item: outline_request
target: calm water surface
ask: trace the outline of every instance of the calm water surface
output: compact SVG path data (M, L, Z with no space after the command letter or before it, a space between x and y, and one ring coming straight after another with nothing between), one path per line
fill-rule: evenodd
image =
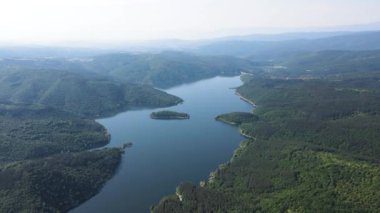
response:
M167 109L189 113L191 118L187 120L152 120L149 116L151 112L156 110L140 110L124 112L113 117L98 120L98 122L105 126L113 137L108 147L118 147L127 142L133 142L133 146L127 149L119 169L115 176L106 184L99 194L72 211L76 213L87 212L125 212L129 213L149 212L150 205L158 203L163 196L175 193L176 186L183 181L190 181L197 184L202 180L206 180L210 172L216 169L218 165L227 161L231 158L233 152L243 139L238 132L237 128L215 121L215 117L219 114L236 111L252 111L252 107L235 95L233 88L242 84L239 77L215 77L215 78L199 81L195 83L183 85L166 90L169 93L184 98L184 103Z

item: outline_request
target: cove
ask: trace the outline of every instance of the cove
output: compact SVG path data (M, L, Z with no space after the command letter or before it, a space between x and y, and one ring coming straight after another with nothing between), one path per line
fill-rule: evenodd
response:
M133 146L127 149L117 173L103 188L98 194L70 212L76 213L93 212L125 212L129 213L149 212L150 205L157 204L162 197L170 194L174 194L176 186L183 181L190 181L196 184L208 178L210 172L216 169L218 165L229 160L243 138L239 133L238 128L227 125L215 120L216 115L237 111L247 112L252 111L252 106L241 100L235 93L234 88L242 84L240 77L217 77L171 88L164 91L184 99L184 103L172 107L157 109L145 109L125 112L109 118L96 120L106 127L111 135L111 140L107 147L118 147L127 142L132 142ZM151 112L165 109L191 114L189 120L154 120L149 117Z

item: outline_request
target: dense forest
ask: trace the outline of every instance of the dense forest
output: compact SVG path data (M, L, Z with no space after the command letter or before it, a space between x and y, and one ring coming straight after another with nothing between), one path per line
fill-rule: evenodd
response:
M169 120L175 120L190 119L190 115L186 113L164 110L165 111L152 112L150 116L152 119Z
M122 151L117 148L90 152L86 150L106 145L110 140L110 136L103 126L90 119L82 118L70 113L43 106L34 106L8 103L0 105L0 200L0 212L64 212L78 205L95 194L107 180L111 178L120 162Z
M328 79L332 80L351 79L355 78L359 72L362 77L366 76L370 77L375 76L379 76L378 70L380 70L380 50L358 51L324 50L326 51L318 51L314 52L306 51L296 52L289 54L280 55L273 59L261 68L266 72L256 73L255 74L267 77L285 78L318 79Z
M52 109L41 108L33 109L12 106L12 108L5 110L3 106L0 110L0 139L2 143L0 145L0 162L7 162L30 159L45 157L63 152L77 152L106 145L109 141L110 137L104 127L90 119L82 119L72 115Z
M247 60L230 57L204 57L176 52L166 52L158 54L111 54L91 57L86 51L78 51L79 55L84 53L85 57L77 58L72 53L71 58L46 58L42 57L32 58L17 58L18 54L30 54L27 52L16 51L16 57L0 58L0 179L3 183L0 187L1 212L18 211L66 211L75 207L94 195L113 174L120 162L120 149L91 152L86 151L104 146L109 142L111 137L105 129L92 119L112 115L129 109L165 107L182 103L182 99L152 87L167 87L219 75L231 76L240 74L242 70L251 68L253 65ZM54 49L41 49L42 53L53 53ZM56 50L61 54L67 54L62 50ZM94 161L90 165L89 160ZM75 160L75 164L69 163Z
M129 83L122 83L93 74L60 70L48 70L40 69L36 70L22 69L12 69L0 72L0 101L7 103L35 105L41 105L73 113L81 116L90 117L97 117L117 112L124 111L129 108L140 107L164 107L179 103L183 100L179 98L155 89L149 86L140 85Z
M0 209L1 212L65 212L78 205L96 194L108 179L110 179L116 170L121 159L121 151L117 149L105 149L96 151L75 153L64 153L34 160L19 161L5 165L0 166L0 198L1 202Z
M364 76L361 71L370 59L368 52L362 53L332 52L333 56L340 54L336 59L329 57L333 62L321 60L321 64L326 63L330 68L327 75L322 77L318 74L309 79L303 78L303 74L295 69L292 78L287 78L278 70L260 75L256 73L243 76L244 85L236 89L238 93L257 105L252 113L232 113L218 116L217 120L239 126L242 134L247 136L247 140L236 150L231 160L210 174L209 179L198 186L188 183L184 183L178 186L176 195L163 198L160 203L152 208L151 212L375 212L379 211L380 187L379 183L380 173L380 115L380 78L376 69L369 62ZM360 55L368 56L355 60L349 60L348 64L355 63L357 69L349 70L350 76L339 74L345 70L337 65L345 60ZM295 63L288 61L299 70L305 69L307 63ZM311 59L310 66L317 67L317 63ZM296 60L301 61L310 56L304 55ZM324 57L319 52L317 57Z
M246 112L233 112L231 113L223 114L216 117L216 121L217 120L233 125L240 125L244 123L248 123L253 122L258 120L258 116L257 116L254 114Z
M59 60L2 60L0 64L0 193L0 212L66 212L82 203L96 194L104 184L108 180L113 176L121 160L122 148L105 149L94 151L87 151L92 149L101 147L109 143L111 137L103 126L97 123L94 118L109 115L129 109L139 107L164 107L181 103L182 99L145 85L141 85L125 82L121 82L80 69L75 65Z
M244 86L237 88L237 94L256 106L253 112L233 112L217 116L216 120L238 127L246 139L234 153L232 159L211 173L209 179L201 182L200 187L186 181L178 186L176 194L164 198L150 209L154 212L378 212L380 195L380 145L377 141L380 137L380 70L379 32L343 33L291 35L259 39L235 38L207 42L187 52L131 53L104 54L110 51L79 50L71 55L64 49L44 49L12 48L0 51L0 107L0 212L65 212L79 205L96 194L115 172L121 160L122 149L97 149L107 144L112 136L93 119L136 108L166 107L181 103L182 99L154 88L164 88L217 76L235 76L243 73ZM49 57L53 55L63 58Z

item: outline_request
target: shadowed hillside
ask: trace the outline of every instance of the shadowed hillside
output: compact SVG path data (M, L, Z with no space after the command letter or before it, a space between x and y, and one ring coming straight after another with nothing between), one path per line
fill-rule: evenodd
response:
M8 71L0 72L0 102L19 104L40 105L47 106L85 116L95 117L120 111L134 107L160 107L172 105L181 102L181 99L150 87L149 86L137 85L129 83L121 83L102 77L97 76L94 74L91 76L83 74L57 70L14 70Z

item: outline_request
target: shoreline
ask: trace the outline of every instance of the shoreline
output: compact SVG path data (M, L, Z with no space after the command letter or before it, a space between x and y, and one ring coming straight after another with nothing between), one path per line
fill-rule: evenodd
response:
M238 126L238 124L233 122L228 121L219 117L218 115L215 119L217 121L219 121L226 124L233 126Z
M246 99L239 94L240 93L235 93L235 91L234 90L234 95L238 96L241 100L246 102L250 104L250 106L248 106L243 103L238 101L242 106L246 106L249 110L250 111L252 110L251 106L256 106L252 103L250 103L248 99ZM231 158L231 157L236 150L239 149L240 145L239 145L235 147L236 148L230 147L232 148L231 152L228 152L226 158L227 156L226 161L227 162L234 157ZM244 137L237 140L241 141L248 140L245 138L249 138L246 135L239 133ZM141 108L136 108L132 109L128 109L127 111L130 111L141 110ZM89 201L87 199L86 201L79 205L74 209L73 210L77 209L79 207L85 203ZM120 170L119 170L113 175L113 179L115 177ZM220 165L223 165L224 161L222 160L220 163ZM178 105L182 103L183 102L179 102L174 105ZM213 170L212 167L209 171L211 172ZM158 119L161 120L168 120L166 119ZM207 172L205 177L208 177ZM154 108L148 108L151 109L156 109ZM101 193L97 193L96 195L100 194ZM228 93L231 95L232 95L232 93ZM122 159L122 163L123 161L125 159ZM236 96L234 99L236 100ZM149 204L152 205L153 203ZM235 124L234 124L235 126L237 125ZM202 180L202 178L199 179ZM105 186L107 184L106 182ZM233 124L228 124L231 125ZM215 164L218 165L219 165L219 164ZM158 109L160 109L159 107ZM118 114L120 114L119 112ZM113 117L112 115L111 117ZM99 120L101 120L100 118ZM236 134L235 132L234 134ZM250 138L249 140L251 140ZM161 196L160 198L162 198Z
M120 151L120 158L118 162L115 170L110 176L108 180L103 183L96 193L89 197L85 200L71 207L67 212L72 212L79 208L86 203L99 194L110 180L116 176L120 169L120 167L124 160L122 156L126 153L126 148L130 148L133 144L129 145L123 144L122 147L110 146L112 138L112 135L107 127L100 122L100 120L114 117L120 114L125 113L131 111L135 111L147 109L157 109L176 106L184 103L184 100L178 96L179 100L171 104L166 106L153 106L144 107L140 106L130 107L123 107L119 109L101 114L97 116L91 117L88 119L92 120L102 126L105 130L104 135L107 141L107 142L96 147L91 148L83 150L82 152L90 152L109 149L114 149ZM185 118L179 119L170 119L173 120L184 120ZM164 120L162 119L155 119L158 120ZM190 119L190 117L189 117L185 119Z
M242 129L239 129L240 134L245 137L252 140L256 140L256 138L247 134L244 133Z
M218 116L214 119L221 122L238 128L239 130L240 135L241 135L247 139L242 141L241 140L239 147L238 147L233 151L232 156L229 161L219 164L217 169L211 171L207 179L208 180L203 181L198 185L201 187L206 187L208 183L212 184L213 181L216 177L221 169L222 165L227 165L233 161L236 157L236 153L240 151L241 152L246 150L247 144L243 141L248 141L246 140L252 141L256 140L256 138L246 134L243 131L237 124L232 122L226 121L223 119L218 118ZM248 103L249 104L254 108L256 108L256 104L244 97L239 93L235 90L235 95L236 95L243 101Z
M242 100L253 106L255 109L257 105L253 102L250 100L242 96L239 92L235 91L235 95L236 95Z

